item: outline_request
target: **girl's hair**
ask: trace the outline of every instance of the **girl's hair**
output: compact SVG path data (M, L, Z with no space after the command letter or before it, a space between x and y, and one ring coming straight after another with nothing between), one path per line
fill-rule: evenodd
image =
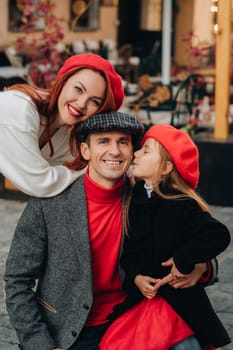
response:
M158 142L158 146L161 159L159 170L157 173L158 175L154 178L153 183L153 188L154 192L158 194L161 198L168 199L174 199L191 198L195 200L202 210L209 211L208 205L201 196L184 181L178 172L171 158L165 148ZM160 175L165 168L167 160L173 164L173 168L168 174L164 175ZM167 189L170 189L172 193L177 193L175 194L166 194L165 191L167 192Z
M48 137L48 140L50 148L50 155L52 156L54 152L53 147L51 140L50 130L50 126L55 119L58 111L58 106L57 102L63 88L67 80L74 74L78 71L86 68L93 70L97 72L105 79L106 83L106 91L104 101L100 108L98 112L105 110L110 110L115 107L115 101L109 80L107 76L104 71L98 70L91 67L86 67L85 66L72 69L57 78L53 84L52 88L48 89L40 88L26 84L16 84L11 86L6 89L9 90L18 90L24 93L30 97L35 104L38 110L38 113L46 117L46 125L45 125ZM76 156L75 151L75 147L73 146L75 137L75 127L73 127L71 133L71 137L70 141L71 149L72 153Z

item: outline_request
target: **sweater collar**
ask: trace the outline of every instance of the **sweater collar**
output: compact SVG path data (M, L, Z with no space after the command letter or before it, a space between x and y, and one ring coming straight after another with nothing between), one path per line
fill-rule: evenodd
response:
M100 185L95 182L89 177L88 170L87 170L85 174L84 180L87 197L90 200L101 203L108 203L116 200L120 198L121 198L123 189L124 177L124 176L111 188L106 188Z

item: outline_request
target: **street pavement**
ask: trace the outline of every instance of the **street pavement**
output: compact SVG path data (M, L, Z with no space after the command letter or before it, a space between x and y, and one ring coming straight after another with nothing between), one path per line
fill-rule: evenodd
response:
M25 200L13 199L4 199L0 198L0 275L1 279L0 288L0 350L14 350L18 349L15 332L10 324L4 302L2 287L2 277L6 258L9 250L10 244L15 227L22 212L27 204ZM207 288L208 294L217 313L228 331L231 338L233 339L233 256L233 239L230 245L225 252L219 256L219 282ZM233 237L233 207L215 207L211 206L211 211L214 216L227 225ZM233 350L233 343L220 349Z

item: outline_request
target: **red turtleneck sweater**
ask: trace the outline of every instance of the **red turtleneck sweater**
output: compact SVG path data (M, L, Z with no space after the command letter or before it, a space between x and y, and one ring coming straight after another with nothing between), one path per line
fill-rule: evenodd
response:
M125 299L125 295L122 289L119 272L119 258L122 236L122 203L123 177L114 187L108 189L99 185L90 179L87 172L84 179L87 199L88 217L92 263L93 287L94 295L93 304L85 326L94 326L102 324L107 321L107 316L112 312L113 308L116 304L120 303Z

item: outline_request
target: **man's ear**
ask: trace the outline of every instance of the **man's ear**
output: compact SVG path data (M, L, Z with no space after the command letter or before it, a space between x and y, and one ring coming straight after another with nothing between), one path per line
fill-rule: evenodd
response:
M82 154L83 159L87 160L88 162L90 159L90 152L88 143L84 142L82 142L80 146L81 156Z
M166 175L170 173L173 169L173 163L171 161L167 161L166 160L165 165L162 171L162 175Z

